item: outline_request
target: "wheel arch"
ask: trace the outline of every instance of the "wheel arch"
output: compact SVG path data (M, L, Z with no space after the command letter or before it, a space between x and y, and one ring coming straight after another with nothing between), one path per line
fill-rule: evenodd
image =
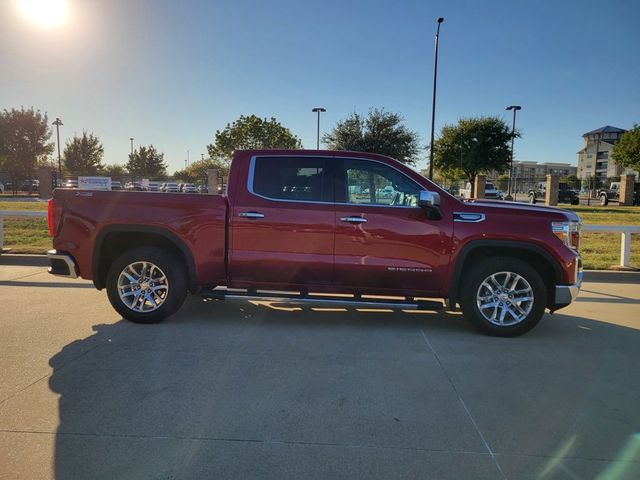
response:
M454 305L459 302L460 294L460 285L463 279L463 271L479 259L492 255L499 256L512 256L526 261L541 274L547 289L547 304L552 306L555 296L555 285L562 282L562 271L561 267L551 254L541 247L531 243L502 240L475 240L464 245L457 257L452 276L449 298L450 305ZM554 281L548 281L549 277Z
M95 238L92 262L93 283L99 291L106 287L106 278L109 266L113 260L123 253L134 248L147 245L159 247L174 252L182 257L187 271L188 290L194 293L198 290L195 263L191 250L176 234L166 228L149 226L129 225L108 225L99 230Z

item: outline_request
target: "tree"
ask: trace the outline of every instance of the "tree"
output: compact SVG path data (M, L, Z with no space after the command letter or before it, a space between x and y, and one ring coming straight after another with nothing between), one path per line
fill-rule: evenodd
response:
M404 125L402 116L396 113L386 112L382 109L371 109L366 119L356 113L352 113L344 120L337 123L333 130L323 136L323 142L332 150L338 150L361 151L382 154L396 159L410 165L415 165L420 148L418 134L410 130Z
M287 128L283 126L274 118L260 118L254 115L242 116L222 130L216 130L214 143L207 146L208 151L211 158L229 162L233 150L240 149L298 149L302 147L301 141Z
M126 165L126 168L133 177L140 178L158 179L166 176L166 169L167 165L164 161L164 154L157 151L152 144L147 147L141 146L129 155L129 160Z
M613 148L611 155L611 157L618 165L640 171L640 124L635 124L633 128L624 133L617 144Z
M104 167L102 172L104 176L107 176L113 179L120 179L128 175L128 173L125 167L116 163L108 165Z
M457 169L462 170L473 186L478 174L492 171L503 172L509 168L510 162L510 142L513 136L511 129L504 121L497 117L484 117L461 119L457 125L447 125L442 128L440 136L434 144L434 167L442 171ZM516 131L516 137L520 136Z
M97 175L101 173L104 167L102 160L104 153L104 149L99 139L91 133L83 132L81 136L75 136L70 140L65 143L63 163L65 171L72 176L93 175Z
M21 180L34 178L35 169L39 162L44 161L48 155L53 152L54 144L49 141L51 134L47 115L33 109L33 107L29 109L22 109L3 110L0 114L0 167L7 172L10 178L15 193Z
M224 177L228 176L229 168L229 163L216 159L204 159L192 163L187 167L185 169L176 171L173 176L186 182L193 183L207 179L207 170L212 169L217 169L220 177Z

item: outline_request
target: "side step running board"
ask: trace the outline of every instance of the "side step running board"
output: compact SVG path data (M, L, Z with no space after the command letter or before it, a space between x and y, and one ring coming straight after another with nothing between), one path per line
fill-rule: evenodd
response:
M288 292L262 291L252 291L229 289L215 289L211 290L203 290L199 293L203 298L221 300L271 301L277 303L286 303L290 305L333 305L367 307L378 308L382 307L389 308L427 310L441 310L444 306L443 301L405 298L396 300L391 300L386 297L346 295L342 296L326 294L299 294Z

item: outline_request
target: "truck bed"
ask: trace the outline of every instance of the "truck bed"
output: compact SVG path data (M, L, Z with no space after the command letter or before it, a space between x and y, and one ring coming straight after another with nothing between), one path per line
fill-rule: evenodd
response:
M54 249L67 252L75 258L80 276L86 279L92 279L98 288L104 287L96 273L109 266L100 264L100 248L128 242L128 248L133 248L141 234L158 235L179 243L190 273L190 285L216 285L226 283L226 271L225 254L227 203L226 197L218 195L116 191L94 191L71 189L56 189L53 194L53 200L62 202L63 216L53 241Z

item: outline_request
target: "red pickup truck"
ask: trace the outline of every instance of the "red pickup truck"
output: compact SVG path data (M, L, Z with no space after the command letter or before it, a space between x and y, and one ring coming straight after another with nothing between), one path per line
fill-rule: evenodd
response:
M49 227L55 250L49 251L50 274L91 279L97 289L105 289L113 306L125 319L145 323L156 322L178 311L188 292L221 299L233 297L285 299L289 301L321 303L332 302L399 306L403 308L434 308L446 301L450 309L460 305L466 318L489 335L514 336L526 332L538 323L547 307L551 312L570 304L577 296L583 275L578 250L581 221L576 214L558 209L499 201L460 201L400 162L384 156L359 152L262 150L234 152L226 195L91 191L56 189L49 203Z

